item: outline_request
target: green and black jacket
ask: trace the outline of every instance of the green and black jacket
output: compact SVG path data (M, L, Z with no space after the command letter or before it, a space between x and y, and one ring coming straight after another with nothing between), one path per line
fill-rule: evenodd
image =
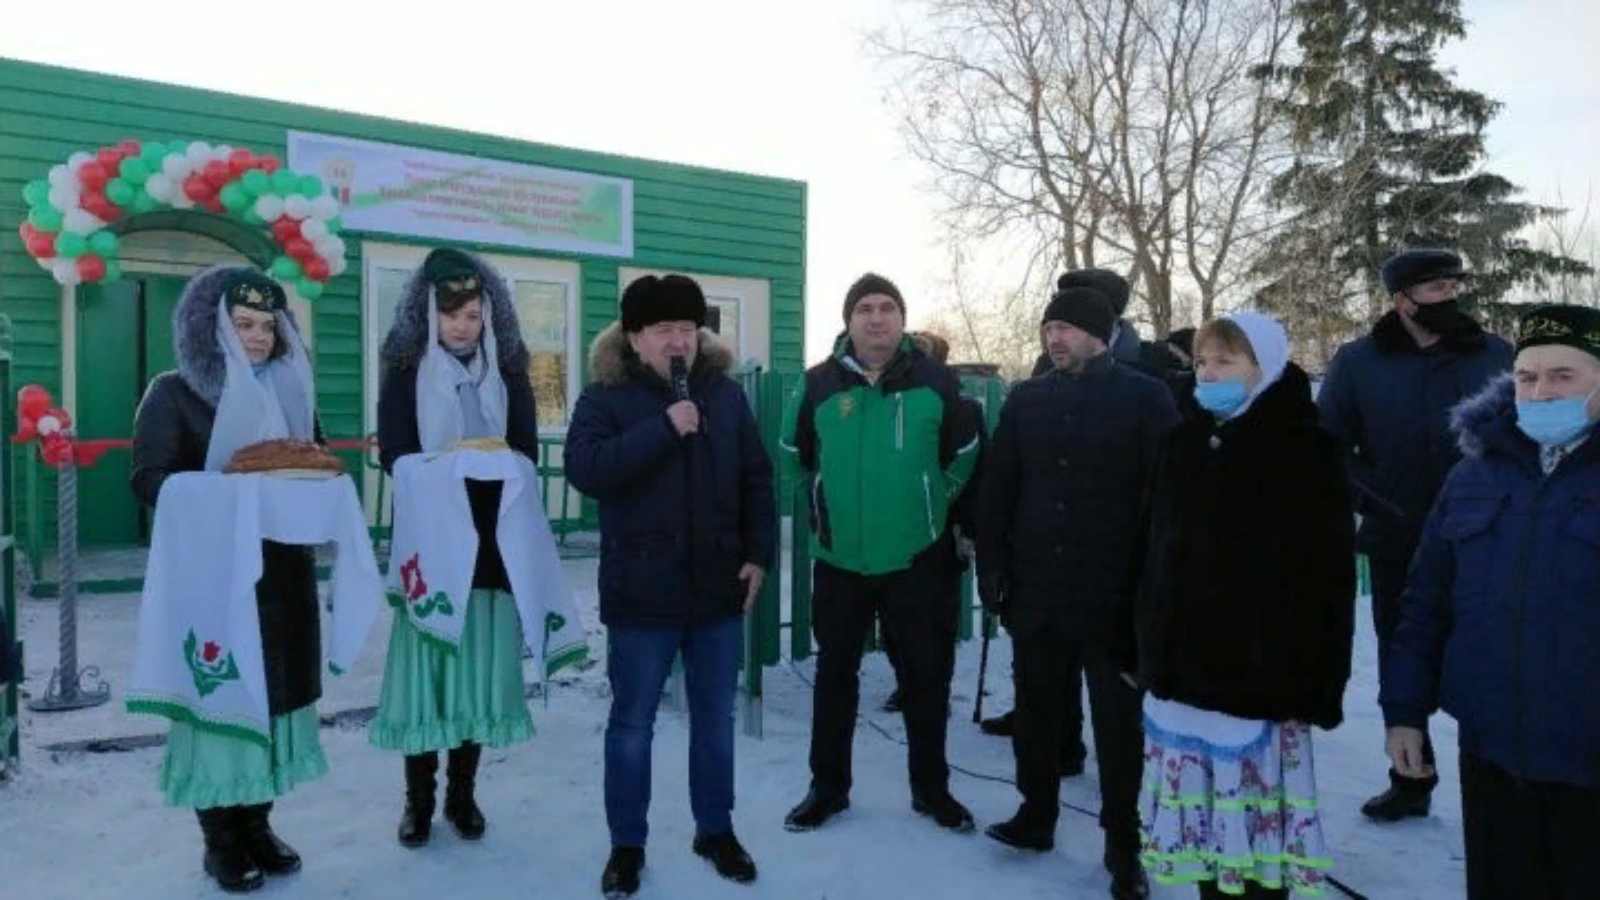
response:
M915 556L944 535L950 506L972 474L981 444L974 423L960 412L959 380L944 366L915 349L908 337L875 384L868 382L846 336L841 336L831 357L807 371L802 387L789 403L782 442L784 452L812 477L809 494L812 557L848 571L871 576L909 568Z

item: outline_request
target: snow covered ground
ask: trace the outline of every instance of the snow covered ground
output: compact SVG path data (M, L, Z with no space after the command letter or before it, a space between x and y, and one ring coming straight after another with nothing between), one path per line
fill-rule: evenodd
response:
M877 726L858 729L852 810L821 832L796 835L782 830L783 814L806 790L811 662L767 670L763 740L740 736L736 826L762 871L754 886L726 884L688 850L694 829L687 804L686 720L664 708L657 724L654 805L642 900L783 898L791 900L890 900L894 898L1106 898L1108 879L1100 868L1101 836L1093 818L1065 809L1055 852L1036 857L1008 850L979 835L955 836L910 813L899 718L877 710L893 679L881 655L868 658L863 675L863 717ZM401 849L393 835L402 800L400 759L369 746L364 730L327 726L322 734L332 773L280 800L273 818L278 831L306 858L302 873L268 883L262 898L417 898L595 898L608 844L601 794L602 733L608 704L603 663L563 674L548 703L532 701L538 735L527 744L485 754L479 798L491 825L484 841L465 845L440 823L428 849ZM24 766L0 788L0 897L9 900L176 900L223 896L200 871L200 841L192 812L165 808L154 788L161 749L100 753L51 751L51 744L163 733L160 721L125 715L119 697L89 712L24 715ZM1442 900L1464 896L1453 721L1435 719L1442 780L1432 818L1382 828L1363 821L1357 808L1385 780L1371 625L1364 607L1345 725L1316 743L1321 805L1339 879L1374 900ZM1011 816L1019 799L1006 780L1013 774L1009 742L985 736L971 722L980 648L976 640L960 648L949 749L954 774L952 792L972 808L981 826ZM131 665L138 596L85 596L80 603L82 665L98 664L119 691ZM324 715L375 704L388 628L384 617L351 675L325 680ZM21 601L30 691L42 695L56 654L54 601ZM1010 708L1009 647L1003 636L992 644L987 713ZM595 615L594 560L567 563L588 615L594 656L603 656L604 640ZM1093 811L1098 806L1092 765L1087 776L1063 784L1062 801ZM1157 889L1157 900L1188 900L1193 891Z

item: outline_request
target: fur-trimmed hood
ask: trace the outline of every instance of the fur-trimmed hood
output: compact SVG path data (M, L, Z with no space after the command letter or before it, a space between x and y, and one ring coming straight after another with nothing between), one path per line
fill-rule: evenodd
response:
M1458 446L1465 457L1474 458L1483 456L1492 432L1498 430L1501 422L1514 420L1516 405L1514 377L1508 373L1494 378L1478 393L1459 403L1451 412L1451 427L1456 436Z
M235 265L218 265L200 272L187 283L173 313L173 340L178 374L185 384L198 396L213 408L219 403L226 380L226 364L223 348L217 343L218 306L224 283L232 272L243 267ZM291 309L285 308L285 317L299 334L299 327Z
M426 349L429 326L427 318L429 287L420 265L408 281L397 304L393 324L383 342L380 353L384 368L399 369L415 368L419 363ZM499 365L502 370L521 371L527 369L529 354L522 337L511 292L507 283L496 270L475 255L466 253L483 285L484 299L494 332Z
M634 354L620 323L616 322L600 333L591 345L589 356L590 375L594 382L609 386L619 386L630 378L628 362ZM733 367L733 353L710 329L702 328L698 330L698 349L694 370L713 375L726 375Z

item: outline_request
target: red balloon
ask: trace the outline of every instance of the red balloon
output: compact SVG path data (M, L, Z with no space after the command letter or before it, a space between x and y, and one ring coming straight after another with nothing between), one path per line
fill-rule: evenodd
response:
M185 180L183 187L184 194L191 200L198 204L202 204L214 195L216 190L201 175L195 174Z
M101 162L88 162L78 170L78 178L81 185L92 191L98 191L104 188L110 177L106 167Z
M64 409L52 407L46 410L43 415L55 417L59 422L63 431L70 430L72 422L70 415Z
M326 282L330 276L330 268L327 261L319 257L314 257L303 261L304 274L310 279L317 282Z
M280 168L281 164L277 158L269 154L258 158L257 163L259 168L268 174L272 174Z
M206 182L211 185L214 190L219 190L224 186L234 177L229 163L213 160L205 165L203 169L203 176Z
M119 142L115 147L124 159L131 157L138 156L142 153L142 143L136 140L129 139Z
M227 210L218 197L214 196L198 205L210 212L221 214L225 214Z
M37 436L36 428L33 420L23 419L19 419L17 431L13 437L13 442L24 443L33 441Z
M80 202L84 209L98 218L106 222L116 221L121 215L121 211L101 194L83 194Z
M100 256L93 254L86 254L79 257L76 262L76 269L83 282L96 283L104 279L107 271L106 263Z
M235 177L239 177L255 167L256 161L253 153L246 149L236 149L229 154L228 163L231 174Z
M50 232L43 232L35 231L26 244L28 252L38 260L50 259L55 256L55 234Z
M24 220L19 227L19 232L25 244L31 241L35 233L35 229L31 222Z
M121 152L116 147L110 147L99 150L96 154L96 159L103 168L110 172L116 172L119 168L122 158Z
M53 399L47 390L37 384L30 384L19 389L17 397L18 413L19 418L34 422L53 406Z
M72 444L58 432L47 437L41 447L41 455L45 463L53 467L61 468L65 466L73 459Z
M284 248L287 255L294 259L303 263L309 258L314 258L315 250L313 246L302 238L297 238L284 243Z
M275 239L283 246L302 237L299 222L285 216L273 222L272 231Z

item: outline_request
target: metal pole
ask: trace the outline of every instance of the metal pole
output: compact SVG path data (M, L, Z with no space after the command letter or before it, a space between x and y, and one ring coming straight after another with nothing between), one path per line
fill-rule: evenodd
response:
M65 711L97 706L110 700L110 685L102 679L98 667L78 669L77 650L77 467L75 460L70 460L58 470L58 510L59 654L58 665L43 697L29 703L30 709L38 712ZM96 683L86 691L80 682L84 677Z

